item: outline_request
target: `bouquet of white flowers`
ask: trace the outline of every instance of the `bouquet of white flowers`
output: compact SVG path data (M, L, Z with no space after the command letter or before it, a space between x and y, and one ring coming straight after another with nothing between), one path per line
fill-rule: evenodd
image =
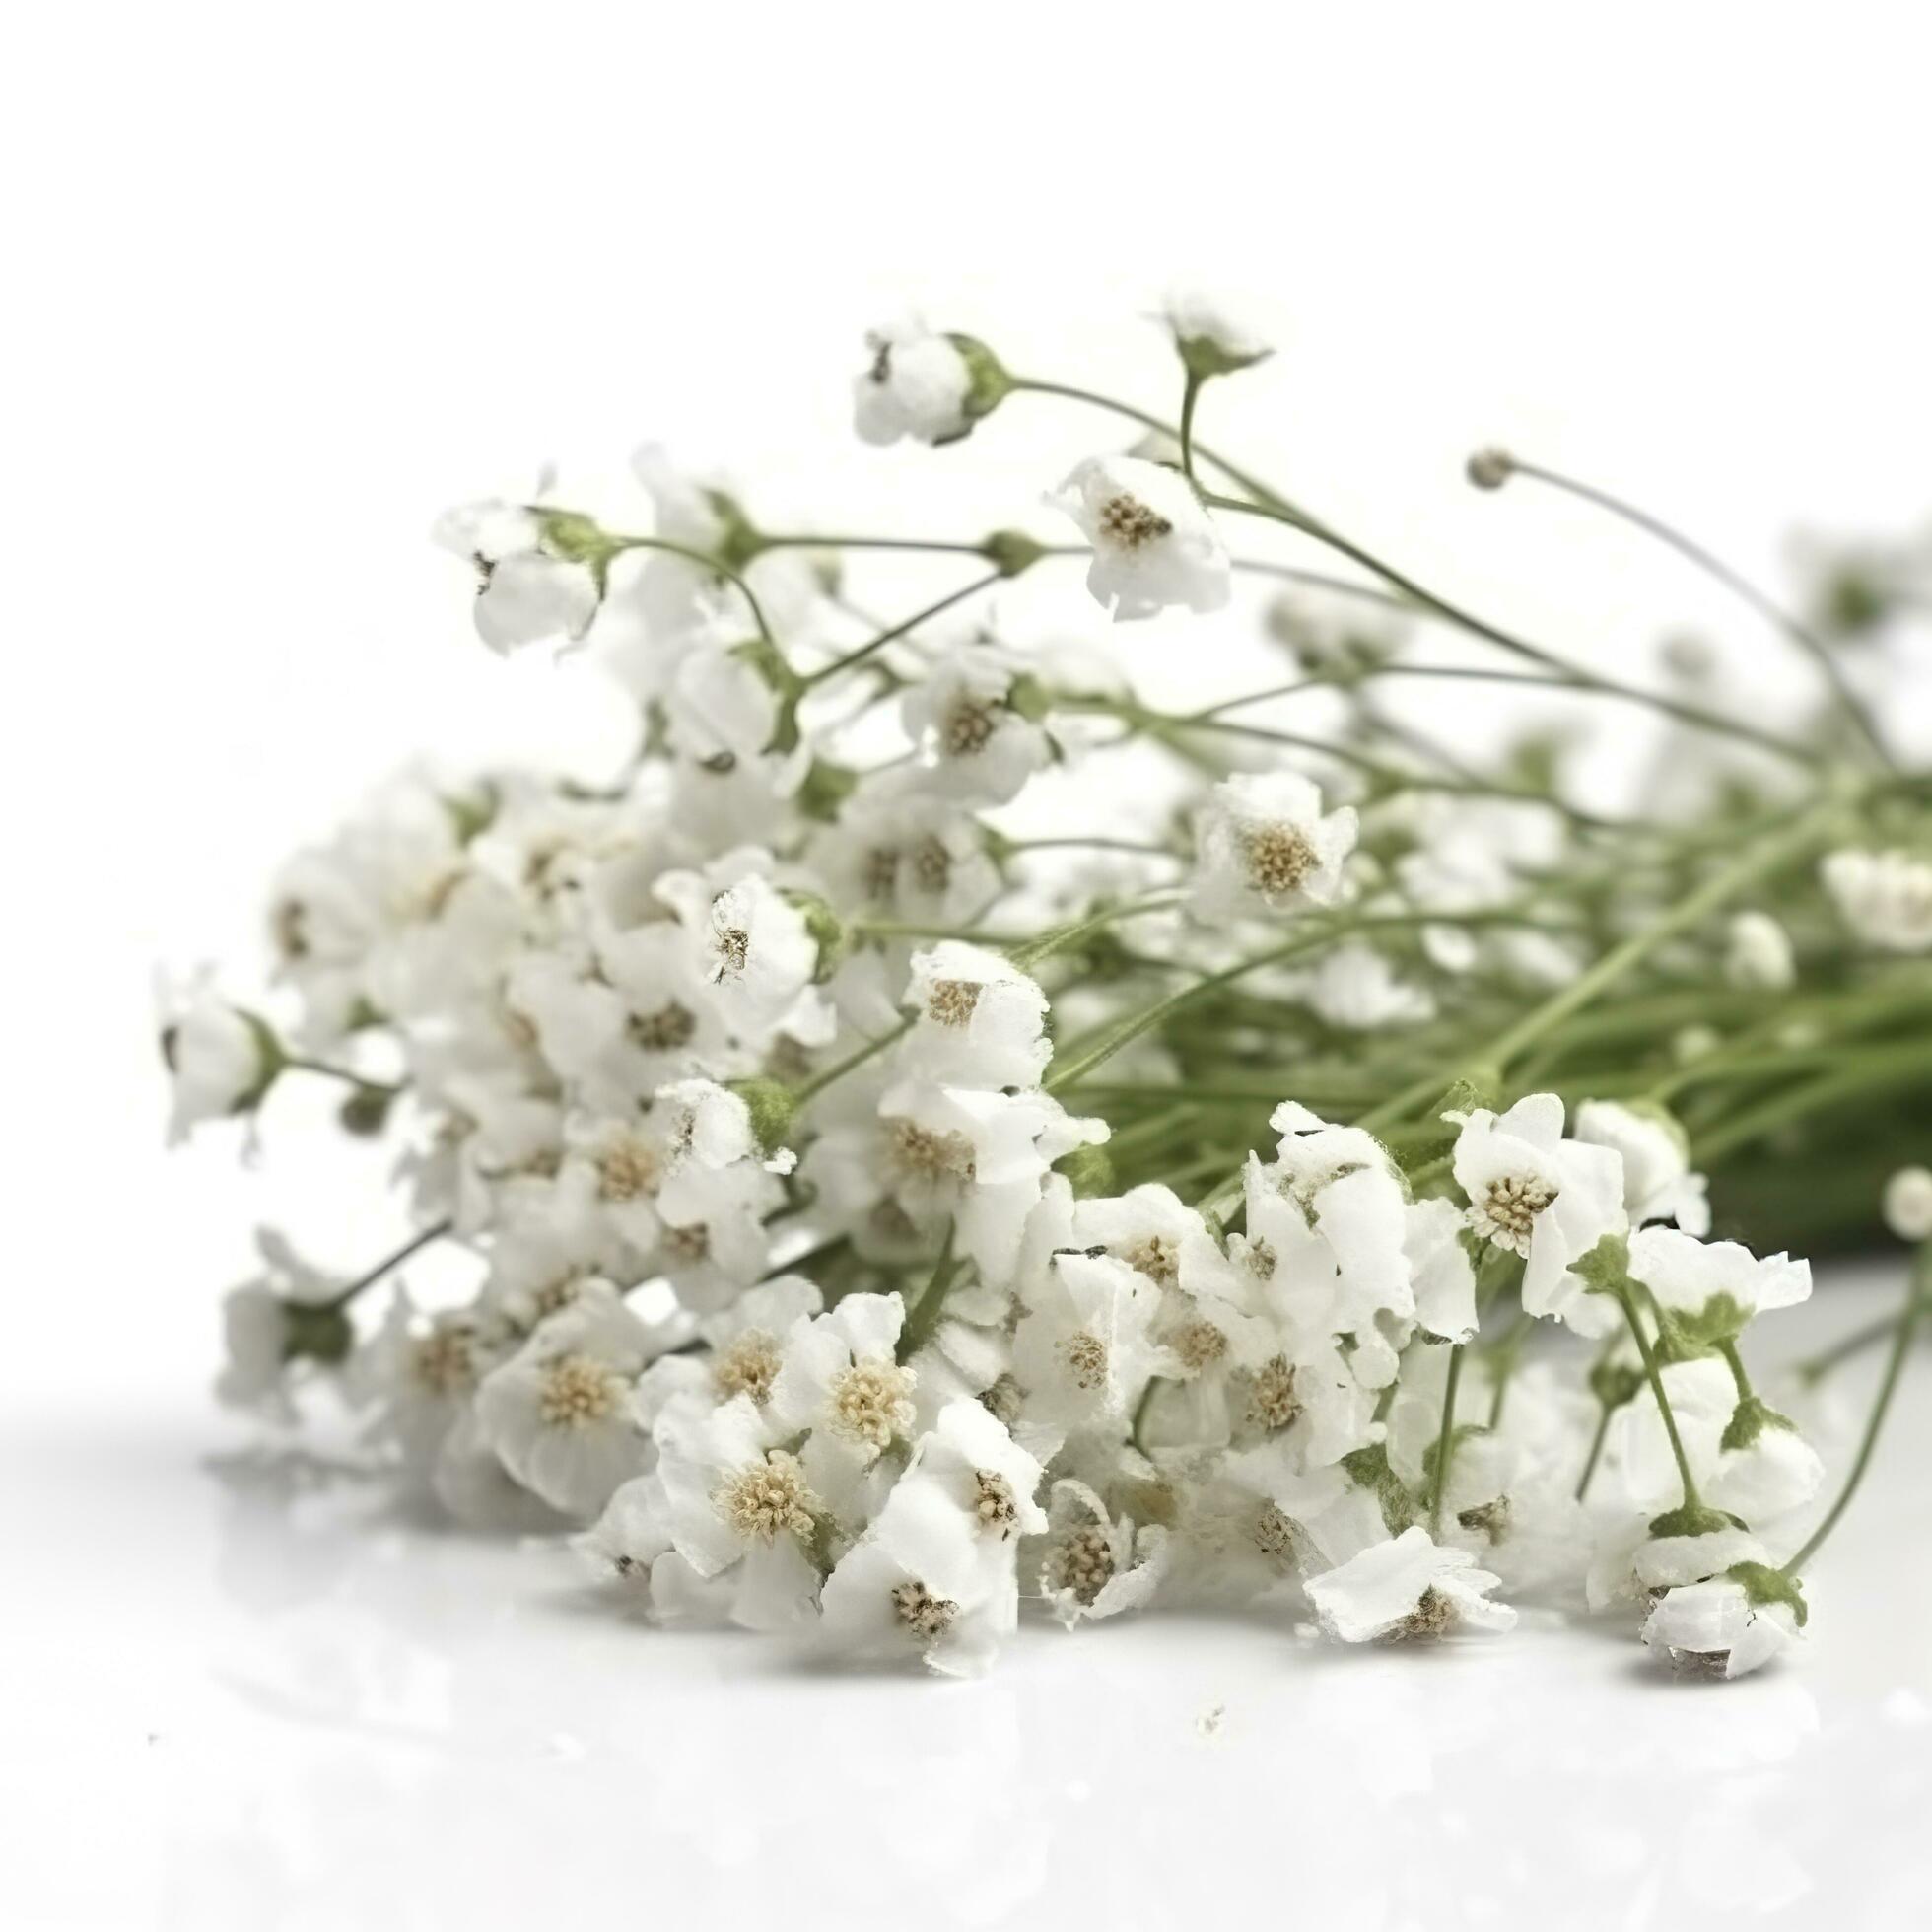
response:
M236 1005L203 978L172 996L163 1024L176 1129L259 1111L286 1079L339 1080L347 1131L391 1137L417 1232L355 1281L328 1279L265 1235L263 1276L229 1296L226 1397L287 1416L324 1381L359 1411L381 1464L463 1518L553 1527L657 1618L722 1621L958 1673L983 1669L1032 1598L1066 1625L1167 1603L1264 1600L1348 1642L1508 1628L1510 1598L1638 1606L1644 1640L1684 1670L1734 1677L1799 1640L1803 1573L1862 1473L1929 1282L1921 1264L1851 1479L1820 1523L1821 1458L1751 1379L1754 1323L1809 1295L1809 1266L1767 1245L1840 1243L1884 1217L1908 1242L1932 1236L1932 1174L1899 1166L1932 1086L1932 776L1898 769L1845 644L1913 592L1909 553L1832 565L1815 619L1788 616L1675 531L1593 488L1491 449L1470 461L1473 485L1556 488L1644 528L1728 584L1817 668L1824 708L1793 735L1719 698L1694 651L1675 654L1665 690L1602 674L1452 603L1196 437L1197 404L1269 352L1236 318L1193 298L1167 310L1182 392L1176 420L1009 370L980 341L906 324L875 334L854 393L862 437L956 445L996 410L1042 397L1130 420L1141 442L1080 463L1033 522L956 539L770 532L736 497L641 456L651 535L550 500L470 504L439 526L474 578L476 629L494 651L580 644L639 718L637 755L604 785L511 771L396 782L274 887L272 993ZM1115 620L1222 609L1251 582L1273 586L1262 686L1183 712L1145 702L1113 665L1016 638L988 597L1074 559ZM1377 703L1390 679L1491 680L1664 714L1670 748L1631 816L1585 809L1547 743L1479 767ZM852 576L873 551L948 576L922 609L882 622ZM433 1242L474 1259L468 1300L419 1307L397 1272Z

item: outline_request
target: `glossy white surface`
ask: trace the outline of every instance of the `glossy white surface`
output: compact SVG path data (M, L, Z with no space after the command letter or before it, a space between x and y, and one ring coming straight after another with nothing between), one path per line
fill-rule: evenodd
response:
M639 1925L1175 1927L1196 1917L1366 1932L1445 1927L1635 1928L1716 1924L1917 1928L1932 1924L1932 1509L1931 1359L1906 1380L1879 1470L1814 1580L1814 1642L1800 1663L1731 1686L1673 1685L1619 1622L1578 1629L1529 1616L1515 1638L1406 1652L1334 1650L1271 1618L1124 1620L1071 1636L1030 1626L992 1679L972 1685L800 1668L751 1638L664 1633L612 1617L557 1548L496 1544L393 1519L376 1487L311 1456L265 1453L183 1387L48 1419L23 1388L4 1425L10 1558L0 1604L0 1798L11 1925L192 1929ZM1854 1326L1898 1289L1889 1281L1843 1284L1787 1327L1802 1345Z

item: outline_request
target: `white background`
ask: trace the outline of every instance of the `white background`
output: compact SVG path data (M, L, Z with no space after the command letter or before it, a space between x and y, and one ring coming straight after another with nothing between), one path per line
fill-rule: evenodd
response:
M629 448L647 437L737 478L776 523L807 515L967 534L1022 518L1071 458L1115 440L1105 419L1015 403L953 453L859 450L845 419L863 327L906 307L987 337L1013 366L1173 404L1173 372L1143 315L1176 277L1266 299L1281 319L1280 356L1211 407L1208 427L1344 524L1483 608L1635 675L1676 621L1725 637L1741 664L1731 702L1753 714L1802 702L1804 683L1750 621L1635 539L1550 499L1474 497L1458 477L1468 448L1495 439L1648 502L1767 582L1780 582L1791 530L1904 532L1932 506L1924 26L1906 6L216 6L37 8L10 25L0 94L6 211L0 480L9 694L1 713L10 1334L0 1354L11 1486L62 1442L140 1439L142 1405L211 1367L214 1293L241 1266L251 1211L304 1197L294 1133L270 1138L279 1175L245 1187L211 1153L164 1161L147 986L156 959L252 958L260 882L280 856L404 756L598 746L609 723L586 677L488 658L468 634L461 571L425 542L432 516L463 495L523 488L546 459L615 504ZM345 1264L369 1248L354 1217L305 1231Z

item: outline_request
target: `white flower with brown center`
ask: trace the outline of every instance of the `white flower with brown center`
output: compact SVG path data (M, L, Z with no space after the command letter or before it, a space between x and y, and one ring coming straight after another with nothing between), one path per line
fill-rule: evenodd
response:
M481 576L473 613L478 634L490 649L502 655L558 637L574 642L585 637L603 598L601 581L590 566L552 541L542 514L501 502L483 502L452 509L439 520L433 532L436 542L470 561Z
M1045 1537L1038 1555L1038 1584L1052 1612L1066 1628L1140 1607L1150 1600L1166 1571L1172 1552L1166 1530L1157 1526L1137 1527L1129 1516L1112 1517L1098 1492L1074 1479L1064 1479L1053 1484Z
M1086 584L1094 596L1118 620L1142 619L1174 605L1205 614L1224 608L1230 596L1230 563L1218 532L1191 484L1178 471L1132 456L1088 458L1046 500L1073 519L1094 547Z
M1111 1255L1070 1252L1056 1255L1043 1276L1022 1284L1024 1310L1013 1337L1013 1372L1025 1396L1025 1414L1039 1424L1070 1435L1118 1427L1155 1374L1174 1374L1179 1366L1153 1337L1162 1306L1161 1291L1143 1275Z
M901 706L905 730L925 756L920 772L932 788L947 796L985 807L1013 800L1032 776L1052 763L1054 752L1045 727L1010 703L1016 673L997 648L970 644L953 650L937 661L908 692Z
M1350 1643L1377 1638L1434 1638L1461 1627L1496 1631L1512 1628L1517 1613L1488 1599L1500 1578L1476 1566L1474 1557L1462 1549L1438 1546L1424 1529L1413 1525L1396 1538L1372 1545L1341 1565L1308 1580L1306 1590L1329 1633Z
M487 1376L476 1393L476 1417L484 1438L513 1477L556 1510L584 1521L596 1516L619 1484L645 1468L648 1446L631 1411L631 1395L640 1372L680 1331L654 1329L631 1312L608 1282L592 1279L580 1284L568 1305L539 1323L518 1353Z
M830 1037L830 1013L817 988L821 953L803 910L769 878L770 856L750 848L726 855L701 872L669 872L656 882L656 896L676 911L685 930L688 963L695 978L706 987L721 1016L737 1035L764 1047L783 1031L809 1045Z
M1584 1336L1604 1337L1622 1325L1622 1316L1611 1297L1591 1292L1569 1269L1605 1235L1627 1229L1622 1159L1614 1148L1563 1138L1564 1107L1557 1095L1543 1094L1524 1097L1500 1116L1487 1108L1445 1116L1462 1125L1452 1157L1454 1178L1466 1197L1468 1225L1482 1238L1525 1258L1521 1299L1526 1313L1559 1319Z
M1189 904L1199 919L1217 921L1334 904L1342 891L1345 862L1356 844L1357 815L1351 806L1324 812L1321 791L1313 782L1290 771L1238 775L1216 786L1197 824L1197 868Z
M901 1064L919 1075L943 1085L992 1089L1036 1087L1053 1051L1043 1032L1049 1000L1037 983L997 954L963 941L944 940L914 956L906 1002L915 1012L913 1032L900 1053Z
M673 1402L655 1425L659 1460L639 1498L648 1511L645 1522L633 1526L636 1553L650 1559L654 1603L674 1588L688 1601L703 1599L731 1621L751 1629L783 1629L811 1616L821 1577L813 1552L831 1530L830 1510L802 1459L788 1446L791 1433L744 1394L701 1413Z
M953 440L970 428L969 402L973 392L973 372L966 354L951 336L931 331L915 320L900 320L873 331L866 336L867 363L853 382L855 428L866 444L889 445L905 438L933 445Z
M862 1293L845 1296L832 1311L795 1322L784 1339L782 1361L765 1410L774 1426L795 1433L809 1431L801 1454L813 1484L839 1521L859 1520L868 1474L884 1452L908 1440L915 1422L915 1371L896 1362L895 1351L904 1316L899 1296Z

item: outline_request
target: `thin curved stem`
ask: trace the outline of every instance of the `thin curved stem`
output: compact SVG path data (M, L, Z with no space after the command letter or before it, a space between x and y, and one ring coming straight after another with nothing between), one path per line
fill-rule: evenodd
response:
M663 538L639 536L612 536L611 555L629 551L646 550L676 556L703 567L706 572L733 585L744 599L762 640L776 647L776 640L760 600L742 575L711 553Z
M1448 1470L1453 1453L1457 1396L1463 1361L1464 1345L1459 1343L1451 1346L1430 1486L1428 1528L1432 1538L1439 1530Z
M1470 634L1530 662L1573 686L1643 703L1717 733L1747 741L1809 767L1819 762L1810 750L1739 720L1675 701L1660 701L1657 695L1584 669L1556 654L1503 630L1436 594L1380 558L1320 523L1276 506L1207 493L1202 500L1210 508L1266 518L1309 536L1382 578L1413 599Z
M801 681L804 689L809 690L834 676L862 664L881 650L951 608L1001 581L1006 573L997 570L962 586L919 612L881 632L865 644L803 676Z
M1179 427L1126 402L1075 385L1023 378L1011 379L1010 393L1028 393L1081 402L1125 418L1159 436L1179 442ZM1244 469L1204 443L1193 445L1196 453L1241 488L1256 497L1291 512L1295 506L1252 473Z
M1855 1458L1844 1484L1828 1512L1800 1550L1781 1567L1783 1575L1796 1576L1827 1540L1856 1494L1870 1461L1899 1380L1910 1343L1932 1282L1932 1249L1922 1250L1908 1286L1906 1303L1898 1320L1894 1345L1877 1397Z
M1895 763L1871 714L1851 686L1835 656L1823 640L1745 578L1690 537L1646 511L1592 484L1511 456L1510 473L1523 475L1587 503L1626 522L1678 553L1732 592L1809 656L1826 680L1840 710L1888 769Z
M321 1306L338 1310L346 1307L363 1292L423 1249L450 1233L454 1224L447 1217L416 1234Z
M1626 1284L1617 1291L1616 1296L1638 1347L1646 1376L1663 1420L1680 1476L1685 1506L1691 1510L1701 1509L1702 1503L1662 1379L1654 1349L1636 1309L1634 1298Z

